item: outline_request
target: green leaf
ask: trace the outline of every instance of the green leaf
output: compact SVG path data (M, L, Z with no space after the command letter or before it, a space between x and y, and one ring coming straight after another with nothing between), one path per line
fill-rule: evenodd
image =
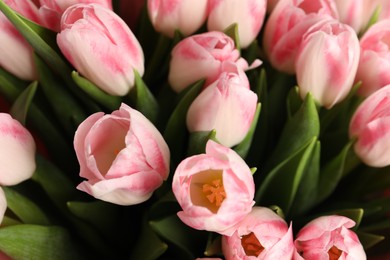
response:
M14 119L18 120L21 124L25 125L26 123L27 114L33 98L37 89L37 83L36 81L32 83L19 95L19 96L14 102L10 110L10 113Z
M147 222L145 217L144 219L140 233L140 234L137 240L131 253L130 259L134 259L151 260L157 259L168 249L168 245L162 241L155 233Z
M213 130L212 131L208 131L196 132L190 133L189 140L188 150L187 155L190 156L197 154L200 154L205 153L205 148L208 141L208 140L212 140L217 141L216 138L216 132L217 131Z
M290 215L294 216L301 215L308 211L314 204L316 200L318 190L318 186L320 170L320 156L321 148L320 143L321 142L317 141L312 154L310 161L308 161L307 167L303 174L302 178L292 205Z
M179 162L182 156L186 152L187 140L188 130L187 132L186 120L187 112L193 100L197 97L201 90L205 80L201 80L196 83L190 87L184 90L182 94L179 102L170 117L167 124L163 135L170 149L172 162L175 164Z
M260 113L261 108L261 104L259 103L258 103L256 109L250 128L247 134L241 143L234 147L234 150L243 158L245 158L247 155L252 144L252 140L253 140L258 121Z
M108 94L103 91L93 83L87 79L79 75L79 73L75 71L74 70L71 74L72 78L77 85L87 94L98 103L102 105L108 109L112 111L118 109L121 103L122 102L120 97L113 96Z
M135 81L135 85L133 89L129 93L131 99L135 105L135 108L148 118L151 122L155 123L157 121L159 106L155 98L148 88L145 84L138 72L134 69Z
M301 107L294 116L289 119L284 127L280 138L275 150L270 158L266 168L267 169L273 168L298 150L302 148L302 146L313 140L313 137L318 137L320 128L319 119L315 103L313 98L309 92L306 97Z
M204 231L199 231L191 228L185 225L175 214L160 220L156 221L150 221L149 223L153 230L161 237L166 240L171 244L177 249L175 253L178 259L187 259L191 260L196 258L197 255L201 255L206 245L207 237L208 232Z
M352 145L354 141L349 141L351 142L347 143L340 153L321 169L319 182L318 186L319 188L318 192L317 203L321 202L329 196L330 196L337 186L343 175L346 162L347 156Z
M36 63L42 89L50 103L52 108L60 122L63 128L67 130L67 131L72 137L76 129L79 124L86 118L86 114L72 95L67 91L67 87L60 81L58 79L48 66L39 56L35 55L34 57L35 63Z
M238 24L236 23L234 23L232 24L224 30L224 33L229 36L229 37L233 39L234 43L235 43L236 49L240 51L241 49L239 36L238 29Z
M79 218L93 225L96 229L100 230L104 234L114 236L117 231L115 228L119 219L120 209L119 211L119 206L101 201L96 200L91 202L83 202L73 201L67 202L67 206L71 213Z
M42 210L33 202L26 197L20 194L12 189L8 187L3 187L4 192L7 200L7 206L22 222L26 224L49 225L50 221Z
M288 117L291 118L299 109L302 105L302 100L300 97L299 93L299 89L296 85L296 87L292 88L289 93L287 99L287 107Z
M62 259L66 260L71 259L80 259L76 251L71 242L71 238L65 229L54 226L42 226L25 224L23 225L16 225L5 227L0 229L0 250L16 260L21 259Z
M359 238L359 240L363 246L364 250L367 250L380 242L385 239L385 238L386 237L373 234L372 234L359 231L356 232Z
M300 185L305 174L310 166L317 142L317 138L313 137L309 142L305 144L299 149L278 165L270 172L269 172L257 191L255 199L258 205L277 205L282 208L286 216L290 216L290 211Z

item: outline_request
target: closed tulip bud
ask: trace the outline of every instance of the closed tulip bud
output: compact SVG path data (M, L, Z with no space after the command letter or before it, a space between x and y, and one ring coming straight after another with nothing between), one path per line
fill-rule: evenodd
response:
M298 252L302 257L298 255L293 259L317 260L320 259L335 259L358 260L365 260L366 256L365 252L356 234L349 229L355 226L355 222L348 218L343 216L331 215L333 216L325 216L314 219L301 229L297 235L295 243Z
M368 0L335 0L340 22L347 24L353 28L357 33L365 26L364 21L362 18L365 11L365 2Z
M366 97L382 87L386 85L390 84L390 73L388 73L390 69L390 43L388 39L390 36L390 18L379 22L370 27L360 40L361 54L358 68L355 80L357 82L361 81L361 85L358 91L359 94Z
M357 138L354 148L355 152L362 161L366 164L373 167L382 167L390 165L390 85L388 85L378 90L365 99L359 106L351 119L349 127L349 134L351 138Z
M3 189L0 188L0 224L1 224L6 210L7 208L7 202ZM0 255L1 257L1 252ZM6 257L5 259L7 259Z
M151 122L138 111L122 103L120 109L106 115L101 112L93 114L80 124L75 134L74 146L80 166L80 176L87 179L76 187L83 191L98 199L120 205L132 205L146 201L168 176L170 155L168 147L162 136Z
M134 69L142 76L144 71L144 56L140 45L134 35L124 21L112 11L99 5L93 4L78 4L72 6L66 10L62 17L61 24L61 31L57 36L57 42L63 54L76 69L85 77L109 94L119 96L126 95L134 85Z
M0 66L17 77L24 80L35 80L38 78L33 57L33 49L29 44L2 12L0 12L0 37L1 41L0 48ZM27 18L39 24L40 20L37 8L34 3L29 0L4 0L5 4L6 4L18 13Z
M61 24L60 23L62 15L67 8L73 5L81 3L88 4L93 3L101 5L106 8L112 9L112 0L40 0L41 5L39 9L40 15L42 16L44 25L48 28L52 29L53 31L60 32L61 28Z
M190 106L187 115L187 125L190 132L215 130L217 140L222 144L228 147L236 145L242 141L248 132L253 120L257 104L257 95L249 89L249 82L244 72L239 67L232 65L232 70L223 72L217 80L203 90Z
M226 260L253 259L291 259L295 250L293 239L292 228L287 226L287 223L278 215L268 208L262 207L253 207L252 211L236 226L236 231L230 236L222 236L222 250Z
M319 21L325 19L330 19L339 17L333 0L280 0L270 15L265 26L264 37L264 50L272 65L279 70L287 73L294 74L295 72L295 58L303 36L310 27Z
M251 210L254 203L253 199L254 195L254 181L250 169L242 158L234 151L210 140L206 143L206 153L192 156L185 159L178 166L174 174L172 185L172 190L183 211L178 212L178 217L187 225L195 229L215 232L226 235L232 235L234 231L234 226L240 222Z
M207 25L208 31L223 31L233 23L237 23L240 46L244 48L248 47L258 35L263 24L266 10L266 0L216 0L209 0L209 12Z
M301 97L304 98L309 91L318 103L326 108L330 108L345 98L352 88L359 61L360 50L359 41L355 32L350 26L341 23L335 20L324 20L311 27L308 32L304 35L303 40L297 54L296 65L297 80Z
M180 92L191 84L202 79L206 79L205 85L208 85L216 80L221 72L223 62L237 62L243 65L243 69L249 66L247 64L240 56L239 52L235 47L234 41L224 33L215 31L216 32L208 32L188 37L179 42L172 51L168 79L171 86L176 92Z
M30 178L33 174L36 168L35 157L36 148L34 140L32 136L27 129L16 120L6 113L0 113L0 166L1 164L0 173L0 185L8 186L9 185L15 185Z
M189 0L168 1L164 0L148 0L147 4L149 17L156 31L172 38L176 30L180 31L183 35L187 36L192 34L202 26L206 19L208 0L199 0L195 1Z

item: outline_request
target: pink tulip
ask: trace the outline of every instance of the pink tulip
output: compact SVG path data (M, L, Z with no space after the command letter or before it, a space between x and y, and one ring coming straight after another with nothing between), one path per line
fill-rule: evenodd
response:
M317 22L324 19L338 18L337 11L333 0L280 0L271 14L265 26L264 39L264 49L272 65L279 70L287 73L294 74L295 70L294 63L297 50L299 47L303 36L309 28Z
M251 69L260 65L261 63L258 59L249 67L246 61L240 57L239 51L235 48L234 41L224 33L215 31L216 32L208 32L188 37L178 43L172 51L168 79L170 84L174 91L179 92L199 80L206 79L205 86L209 85L217 79L223 70L223 64L226 62L234 62L244 70Z
M33 138L27 129L16 120L6 113L0 113L0 163L1 167L0 172L0 185L8 186L9 185L15 185L30 178L33 174L36 168L35 157L36 146Z
M17 77L24 80L37 80L37 74L33 58L33 49L29 44L2 12L0 12L0 37L1 41L0 48L0 66ZM4 0L5 4L6 4L21 15L39 24L40 20L37 8L34 3L29 0Z
M231 147L241 142L245 137L248 132L253 120L257 104L257 95L249 89L249 82L244 72L238 67L232 63L228 63L224 66L230 68L223 72L215 82L205 88L191 104L187 114L187 125L190 132L216 130L216 137L219 142L227 147Z
M149 17L156 31L161 33L169 37L173 37L175 30L179 30L183 35L187 36L192 34L202 26L206 19L208 0L198 0L194 1L190 0L177 0L173 1L159 0L148 0L148 9Z
M295 65L296 69L298 83L301 97L304 98L309 91L318 103L326 108L330 108L345 98L352 88L358 65L360 52L359 41L355 32L350 26L341 23L335 20L323 20L311 27L304 36L300 47L298 51Z
M266 0L209 0L209 12L207 25L208 31L223 31L228 27L234 23L237 23L238 29L239 40L241 47L245 48L249 46L258 35L263 24L266 10Z
M233 226L240 222L251 210L254 203L253 199L254 195L254 181L250 169L239 155L232 150L210 140L206 146L206 153L192 156L187 158L181 162L177 168L173 178L172 190L183 211L178 212L178 217L186 224L194 229L211 231L226 235L232 235L234 231Z
M146 201L168 176L170 155L168 147L161 135L151 122L146 119L141 113L123 103L120 108L107 116L101 112L95 113L82 122L75 133L74 146L80 166L80 176L87 179L76 187L98 199L121 205L132 205Z
M364 21L362 18L364 14L365 11L366 13L365 6L365 2L368 0L335 0L336 6L338 11L339 17L340 22L347 24L353 28L357 33L365 26Z
M93 3L101 5L104 7L112 10L112 0L40 0L40 5L39 12L43 19L44 25L48 28L52 29L53 31L60 32L61 28L61 22L60 24L62 14L64 13L67 8L73 5L81 3L88 4Z
M390 36L390 18L379 22L370 27L368 31L363 36L360 41L361 54L358 68L355 80L357 82L361 81L361 85L358 91L359 94L366 97L382 87L390 83L390 73L388 73L390 66L390 42L387 40Z
M295 259L315 260L322 259L334 259L357 260L365 260L366 258L365 252L356 234L349 229L355 226L355 222L346 217L333 215L334 216L325 216L317 218L310 222L300 230L295 241L295 246L302 257L296 256Z
M103 90L109 94L119 96L127 94L134 84L134 69L142 76L144 71L144 58L141 46L129 28L121 18L112 11L99 5L93 4L77 4L67 9L62 17L61 24L61 31L57 36L57 42L62 52L65 56L80 73L94 83Z
M252 211L237 225L236 230L232 236L222 236L222 250L226 260L255 259L291 259L295 250L293 239L292 228L287 226L286 222L269 208L261 207L253 207Z
M351 138L357 138L354 148L355 152L365 164L374 167L382 167L390 165L390 85L387 85L372 94L359 105L352 118L349 127L349 134Z

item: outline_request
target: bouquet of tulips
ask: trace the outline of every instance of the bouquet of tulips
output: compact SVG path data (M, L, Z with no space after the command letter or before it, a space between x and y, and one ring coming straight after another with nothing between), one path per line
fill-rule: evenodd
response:
M73 0L0 0L0 259L295 259L384 259L389 252L390 230L390 1L377 0Z

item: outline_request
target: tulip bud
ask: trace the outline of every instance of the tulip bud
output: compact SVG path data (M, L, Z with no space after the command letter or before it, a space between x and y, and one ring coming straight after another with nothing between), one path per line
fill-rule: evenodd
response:
M179 42L172 50L168 79L171 86L176 92L180 92L191 84L202 79L206 79L205 85L208 85L217 79L221 71L222 63L226 61L235 62L239 59L239 51L235 48L234 41L228 36L221 32L208 32L188 37Z
M36 146L33 138L27 129L16 120L6 113L0 113L0 166L1 164L0 173L0 185L8 186L11 185L15 185L30 178L33 174L36 168L35 157Z
M309 91L318 103L326 108L330 108L345 98L352 88L358 65L360 52L359 41L355 32L349 25L342 24L335 20L324 20L311 27L303 37L302 43L298 51L295 66L296 66L297 80L301 97L304 98Z
M17 77L24 80L36 80L38 77L33 58L33 49L29 44L2 12L0 12L0 37L1 41L0 48L0 66ZM40 20L37 8L34 3L29 0L4 0L5 4L23 16L39 24Z
M54 31L60 32L61 28L61 24L60 23L62 15L67 8L73 5L81 3L88 4L95 3L112 10L112 0L40 0L41 7L39 9L40 15L42 16L44 25Z
M390 165L390 85L387 85L372 94L359 105L352 118L349 127L349 132L350 138L357 138L354 148L355 152L362 161L366 164L373 167L382 167Z
M120 205L132 205L146 201L168 176L170 155L168 147L162 136L151 122L146 119L141 113L123 103L120 108L109 115L105 115L101 112L93 114L80 124L75 134L74 146L80 166L80 176L87 179L76 187L87 193L98 199Z
M340 23L341 22L347 24L353 28L357 33L365 26L364 22L362 18L363 14L366 10L364 10L366 0L335 0L335 2L339 16Z
M216 137L219 142L227 147L231 147L241 142L245 137L248 132L253 120L257 104L257 95L249 89L249 82L244 72L238 67L231 63L231 67L221 74L219 78L213 83L205 88L193 102L190 106L187 115L187 125L190 132L216 130Z
M168 1L162 0L148 0L148 9L149 17L156 31L172 38L174 35L175 30L179 30L183 35L187 36L192 34L202 26L206 19L208 0L195 0L197 1L187 0Z
M291 259L295 250L293 240L292 227L288 228L286 222L278 215L268 208L262 207L253 207L252 211L236 226L236 231L230 236L222 236L222 250L226 260L245 259Z
M209 0L209 12L207 26L209 31L222 31L234 23L237 23L240 46L244 48L248 47L258 35L262 26L264 20L266 9L266 0L223 0L225 1L217 0Z
M119 96L126 95L134 85L134 68L142 77L144 70L144 58L141 46L129 28L121 18L112 11L99 5L93 4L77 4L67 9L63 15L61 22L61 31L57 36L57 42L63 54L69 61L81 74L94 83L103 90L109 94Z
M194 229L211 231L226 235L232 235L235 230L233 227L241 221L251 210L254 203L253 199L254 195L254 181L250 170L242 158L232 150L210 140L206 143L206 153L192 156L185 159L178 166L173 177L172 190L183 211L178 212L178 217L186 224Z
M299 254L303 257L296 257L296 259L314 260L321 259L342 259L365 260L366 256L365 252L356 234L349 229L355 226L355 222L346 217L333 215L334 216L325 216L317 218L310 222L300 230L295 241L295 245Z
M390 36L390 18L379 22L370 27L360 40L360 45L361 51L359 64L355 80L357 82L361 81L361 85L358 91L359 94L366 97L382 87L390 83L390 73L388 73L390 66L390 43L388 39Z
M324 19L338 18L337 11L333 0L280 0L271 14L265 26L264 37L264 49L272 65L279 70L287 73L294 74L295 70L294 63L297 50L299 47L303 36L309 28L317 22Z

